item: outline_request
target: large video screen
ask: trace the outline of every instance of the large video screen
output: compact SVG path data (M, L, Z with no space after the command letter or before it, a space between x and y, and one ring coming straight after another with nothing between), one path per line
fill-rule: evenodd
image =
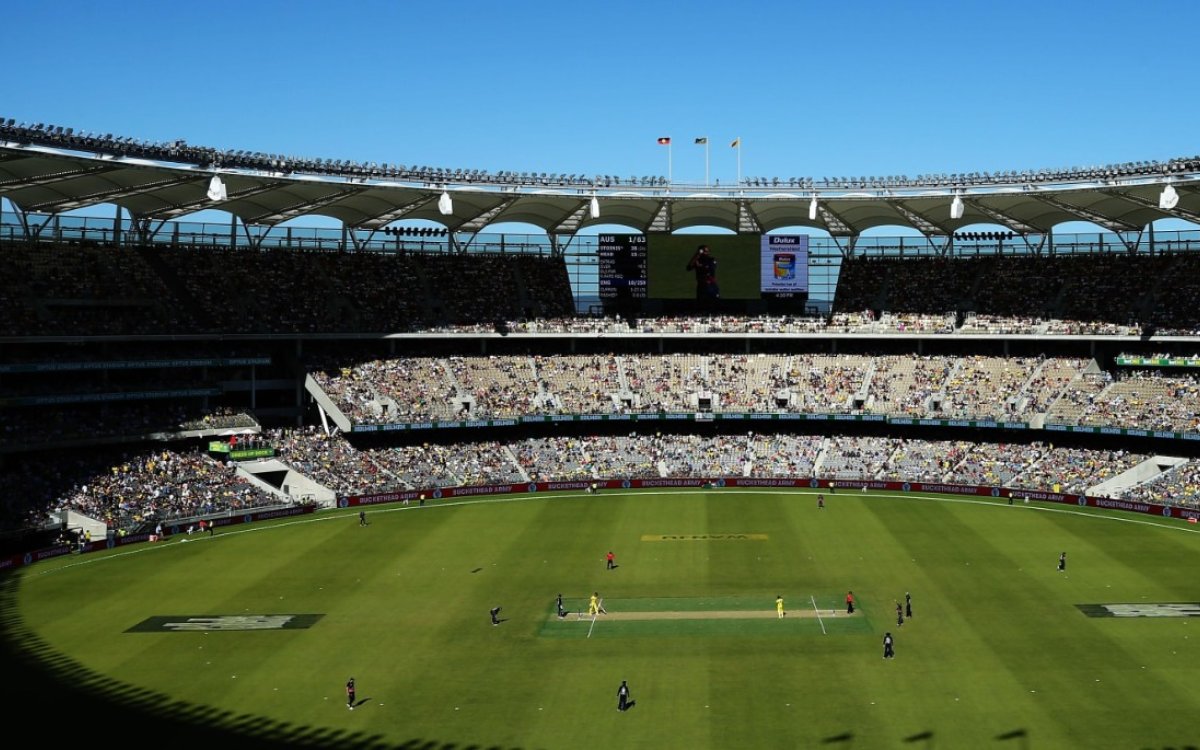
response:
M766 298L806 297L808 289L808 237L791 235L652 235L607 235L601 238L601 296L611 298L622 296L651 299L691 299L756 300ZM621 276L622 271L631 272L633 277ZM637 276L644 269L645 277ZM606 270L612 272L606 280Z

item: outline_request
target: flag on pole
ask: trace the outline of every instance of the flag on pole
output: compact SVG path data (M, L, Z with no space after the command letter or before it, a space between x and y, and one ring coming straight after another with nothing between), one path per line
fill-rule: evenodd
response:
M697 145L708 145L708 137L698 137L693 141Z
M739 148L740 146L740 137L733 139L733 141L729 144L733 148Z
M671 141L671 137L660 137L656 140L658 145L670 145Z

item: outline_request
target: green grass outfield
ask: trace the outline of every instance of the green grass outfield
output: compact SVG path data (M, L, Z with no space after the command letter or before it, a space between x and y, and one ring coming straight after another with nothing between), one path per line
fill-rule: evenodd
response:
M107 719L93 731L162 746L212 746L212 737L252 738L256 747L572 748L588 744L617 748L1158 748L1200 745L1200 620L1186 617L1089 617L1078 605L1200 602L1198 526L1155 517L1003 502L871 493L826 494L826 508L818 511L811 491L720 490L563 493L369 509L364 529L354 509L225 530L215 535L45 561L3 579L4 660L52 676L36 696L8 672L9 731L56 716L68 741L83 740L85 698L99 702ZM747 611L746 619L557 619L553 603L558 592L574 613L597 590L610 613ZM194 616L221 616L237 630L183 632L161 627ZM627 679L636 705L626 714L616 712L616 689ZM896 628L894 606L912 593L914 617ZM348 712L343 685L353 674L361 705ZM852 588L861 610L855 619L843 617L842 599ZM310 615L284 629L257 616ZM896 636L896 659L882 660L883 632ZM152 736L145 723L170 719L170 736ZM775 596L783 595L789 617L774 618ZM501 626L490 625L489 608L501 605ZM830 617L799 616L814 603ZM1069 553L1066 573L1055 570L1061 551ZM610 549L619 567L605 570Z

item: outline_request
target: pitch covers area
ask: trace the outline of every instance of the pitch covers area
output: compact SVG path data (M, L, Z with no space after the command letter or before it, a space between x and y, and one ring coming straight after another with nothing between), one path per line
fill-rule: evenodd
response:
M1200 745L1200 693L1200 596L1198 527L1169 519L976 499L871 493L828 494L822 510L811 492L722 490L573 493L371 508L364 527L353 509L33 564L3 578L3 657L17 721L81 741L92 733L176 747L571 748L586 743L618 748L987 748L1161 748ZM617 689L626 680L631 709L617 712ZM345 682L356 678L355 709L348 711ZM882 658L885 632L894 638L895 658Z

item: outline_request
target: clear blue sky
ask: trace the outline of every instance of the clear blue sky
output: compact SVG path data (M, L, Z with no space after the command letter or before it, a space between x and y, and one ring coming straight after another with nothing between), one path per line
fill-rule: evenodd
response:
M154 140L184 139L194 144L306 156L461 168L634 176L668 174L667 151L655 139L671 136L671 175L677 182L704 180L704 149L694 138L710 138L710 177L726 182L736 179L735 137L740 137L743 176L889 175L1077 166L1200 154L1200 60L1192 37L1200 24L1200 3L1096 0L864 2L561 2L247 2L99 2L9 3L0 55L0 116Z

